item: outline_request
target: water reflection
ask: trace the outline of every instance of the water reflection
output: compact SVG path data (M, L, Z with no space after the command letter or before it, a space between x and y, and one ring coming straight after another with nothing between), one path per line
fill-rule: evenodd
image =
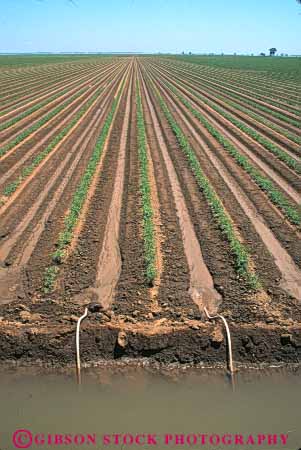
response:
M240 371L235 377L235 392L223 371L199 369L165 370L161 371L143 367L126 367L121 366L85 369L82 374L82 384L80 388L76 384L74 370L49 370L46 374L44 369L11 369L0 374L0 396L1 400L0 421L0 449L13 449L12 435L19 428L29 430L33 436L39 435L31 448L121 448L121 441L114 441L113 435L120 434L132 436L154 434L158 437L158 445L148 444L139 445L135 442L122 448L181 448L215 448L252 448L273 449L284 448L295 450L301 447L300 407L301 403L301 376L299 369L288 372L281 369ZM260 445L235 445L228 439L228 445L222 442L195 444L181 438L176 443L174 435L186 436L193 435L253 435L289 435L286 445L279 439L270 445L267 440ZM51 445L47 445L47 435L96 435L96 445L80 445L73 442L69 445L62 445L52 440ZM168 445L164 440L165 435L172 436ZM111 437L105 440L104 435Z

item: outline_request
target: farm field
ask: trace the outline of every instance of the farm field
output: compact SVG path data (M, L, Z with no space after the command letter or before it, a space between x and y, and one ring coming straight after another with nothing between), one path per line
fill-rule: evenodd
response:
M301 156L300 58L228 58L153 56L88 56L43 57L37 62L34 57L0 57L0 359L45 359L58 363L69 362L73 359L75 323L87 304L94 304L82 328L82 347L87 361L122 357L148 357L164 363L225 362L226 344L220 323L206 319L204 307L212 314L222 314L228 321L232 334L234 359L243 363L299 362L301 354Z

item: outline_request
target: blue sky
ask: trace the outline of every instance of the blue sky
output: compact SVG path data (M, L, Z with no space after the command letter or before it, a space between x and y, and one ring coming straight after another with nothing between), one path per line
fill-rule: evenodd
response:
M136 0L0 0L0 52L29 52L50 51L54 52L73 51L92 51L175 52L190 51L194 52L257 53L275 46L280 53L301 54L301 46L300 31L301 27L301 8L295 0Z

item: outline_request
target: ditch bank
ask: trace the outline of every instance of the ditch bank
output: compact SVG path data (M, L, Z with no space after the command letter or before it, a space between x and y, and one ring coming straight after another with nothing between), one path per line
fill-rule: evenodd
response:
M81 327L80 347L82 363L86 365L92 365L108 361L120 361L126 358L134 359L147 358L151 362L166 365L173 363L185 364L226 365L227 354L226 335L219 320L207 321L201 316L194 313L179 315L178 310L174 319L164 317L164 311L150 319L148 315L139 317L115 315L113 310L105 312L90 312ZM4 309L3 305L0 310L0 360L2 364L6 361L16 361L21 364L38 363L63 366L75 363L75 332L77 320L82 313L82 306L59 303L53 299L42 303L32 304L30 308L20 303L12 303ZM248 365L301 363L301 325L285 320L280 323L235 323L228 319L232 339L233 357L235 363Z

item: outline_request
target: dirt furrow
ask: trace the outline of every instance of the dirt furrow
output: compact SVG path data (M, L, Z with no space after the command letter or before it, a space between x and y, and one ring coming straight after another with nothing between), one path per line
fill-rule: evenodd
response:
M68 201L85 168L97 136L97 132L101 125L106 112L104 109L92 116L87 126L83 125L77 134L77 138L73 137L65 145L65 150L60 159L51 164L54 171L50 178L46 178L47 184L40 190L41 194L37 198L33 205L27 212L22 220L4 242L0 249L1 258L7 256L6 263L14 267L7 272L7 285L10 286L9 280L13 272L20 274L21 270L27 277L23 276L23 281L28 290L36 292L41 286L41 276L47 260L45 256L45 247L48 257L47 249L53 241L44 239L45 235L49 238L49 228L54 227L56 236L63 219L62 210L68 208ZM26 263L29 257L29 263L25 271L19 264ZM53 223L53 212L56 208L58 215ZM64 194L64 202L57 200ZM35 193L38 186L33 186Z
M150 113L149 106L146 100L144 83L142 99L146 128L147 139L149 147L150 159L151 165L153 166L154 180L157 193L157 199L159 211L158 229L157 234L160 241L160 245L162 262L160 264L160 284L156 296L157 302L161 310L161 316L166 317L176 313L181 314L184 307L188 306L193 314L199 314L197 307L193 305L189 292L189 269L184 249L179 221L175 213L176 208L173 196L169 195L172 191L167 171Z
M215 157L211 153L209 156L215 167L216 167L238 201L246 215L250 220L254 226L260 237L273 257L282 277L280 281L280 287L297 300L301 301L301 271L287 252L281 245L274 235L249 199L240 188L238 184L222 167Z
M94 107L80 124L76 127L74 131L65 142L64 146L57 152L56 151L41 169L36 177L33 177L30 181L25 184L20 193L8 207L4 205L2 214L1 225L1 234L3 237L7 236L18 226L19 222L26 214L29 208L37 202L36 192L40 192L43 195L44 186L51 175L59 166L61 161L64 157L67 148L73 149L73 147L80 138L87 125L93 118L98 108L97 102ZM109 101L102 110L102 118L109 106ZM108 99L112 99L114 92L114 90L107 93Z
M216 120L211 117L211 123L227 138L239 149L240 153L245 155L252 161L254 166L258 168L263 173L274 182L274 184L296 203L297 205L301 204L301 176L296 174L288 168L280 161L263 147L234 127L224 119L220 119ZM206 117L210 120L209 116Z
M122 264L118 239L119 238L120 220L122 201L124 180L126 148L128 139L128 135L133 78L131 78L127 96L124 114L124 119L120 136L120 146L111 202L107 217L107 219L102 246L97 265L96 277L94 287L90 289L96 296L97 300L102 306L106 310L110 309L114 299L116 287L120 276Z
M122 189L114 189L120 187L123 180L123 152L125 133L127 133L128 117L130 105L129 100L132 94L131 89L131 73L127 72L125 86L117 107L98 166L97 172L89 189L89 193L82 211L69 254L65 264L64 271L61 278L64 291L70 296L75 296L77 302L87 302L89 298L107 307L111 306L112 296L114 285L118 280L119 271L118 266L118 247L115 233L119 226L118 221L118 210L121 206ZM101 271L108 269L102 265L102 257L105 257L105 263L110 265L109 281L112 280L113 285L98 286L99 280L102 275ZM112 250L113 254L106 254L107 245ZM123 132L121 141L117 138ZM99 295L101 290L101 298Z
M32 119L37 118L49 109L58 104L63 100L72 95L85 86L89 85L100 76L104 77L107 73L111 73L115 70L112 67L111 69L103 70L95 74L95 73L82 76L66 84L67 83L62 84L59 88L52 90L45 95L41 96L22 107L14 110L0 117L0 123L4 123L9 120L13 119L21 113L26 111L31 105L37 104L43 101L47 100L47 98L66 90L66 89L70 88L70 90L62 95L58 98L53 100L41 108L20 120L10 127L9 129L13 129L14 133L21 129L22 127L26 125L27 121L32 125ZM5 139L5 133L8 134L8 129L1 132L0 134L1 138Z
M271 204L269 206L266 196L251 182L246 175L241 173L240 169L231 159L221 148L209 134L204 130L196 119L186 116L177 103L174 97L166 97L176 115L183 124L188 136L193 136L194 139L209 156L212 152L220 161L241 187L252 203L256 204L257 213L265 218L265 222L274 233L278 240L291 256L296 264L301 268L301 244L299 235L295 231L289 224L285 222L283 218L279 218L280 214ZM210 177L210 173L206 175ZM203 165L204 169L207 166Z
M206 154L225 182L239 203L247 217L249 218L260 237L273 257L278 268L282 276L280 283L280 286L293 297L301 301L301 271L296 265L291 257L278 241L272 232L261 217L249 198L244 193L239 186L239 185L231 175L226 172L222 165L214 155L203 142L201 142L203 149L207 149Z
M97 185L98 179L98 175L94 176L92 181L84 204L81 210L81 219L79 219L77 224L74 229L74 235L71 243L69 247L68 253L72 253L76 246L79 234L80 234L85 221L84 218L87 213L90 206L90 202L95 192ZM119 77L118 81L114 89L114 98L115 100L123 84L126 85L129 83L129 76L131 65L128 65L127 68L121 77ZM103 148L98 165L98 169L97 173L99 174L108 145L109 137L113 127L114 121L112 120L106 140L104 144ZM117 105L116 106L117 110L120 102L120 97ZM113 119L116 117L116 109L114 114Z
M82 155L86 148L88 143L98 126L97 122L98 122L103 114L102 110L98 110L93 118L87 127L83 132L80 140L75 147L78 151L67 154L60 173L63 175L59 186L52 198L47 205L47 208L43 215L32 231L28 241L27 239L22 251L18 249L17 257L14 261L14 266L23 266L27 264L50 217L54 210L57 206L58 202L63 201L62 196L67 185L71 178L73 173L81 160ZM66 171L65 169L71 157L73 158L71 166Z
M0 172L5 178L0 192L23 172L25 176L0 211L0 358L23 362L42 360L49 363L71 363L74 356L74 324L88 302L99 302L103 307L101 312L90 314L81 329L81 352L85 361L97 362L101 359L142 358L161 363L206 363L224 362L227 344L221 324L207 321L203 314L204 305L212 313L219 312L226 317L231 330L235 361L257 363L298 362L300 358L301 244L300 228L291 224L249 174L236 161L223 143L223 136L257 167L259 172L284 180L296 201L301 195L298 177L263 148L238 129L239 125L223 119L227 98L222 91L224 86L233 90L225 94L234 99L240 80L245 94L255 99L259 89L272 83L270 103L274 86L286 84L284 73L265 75L233 70L233 87L231 83L232 72L208 67L199 71L165 57L142 57L110 58L109 66L98 56L74 62L29 68L0 70L0 83L19 89L23 78L28 91L33 84L64 76L73 90L72 82L82 74L93 77L98 70L106 80L94 103L63 141L52 150L48 145L85 102L84 98L96 92L96 85L87 95L2 161ZM151 192L147 204L151 205L159 276L152 287L147 284L145 272L144 198L141 194L141 181L148 178ZM251 108L240 116L235 109L239 104L236 99L231 105L231 113L293 154L299 149L280 134L294 138L289 124L283 125L278 135L273 136L277 115L263 126L252 123ZM222 208L236 237L235 244L241 243L245 249L249 270L259 276L260 286L252 288L238 270L237 250L223 233L215 203L211 204L209 198ZM202 122L186 104L185 99L207 120ZM144 161L148 161L148 177L142 178ZM176 96L170 85L180 88L182 99ZM260 124L260 105L253 104ZM213 101L208 108L202 101L205 97ZM36 103L34 91L26 101ZM219 83L218 75L226 77L227 83ZM247 98L239 97L242 105L247 106ZM287 78L291 91L294 85ZM213 104L220 104L217 112Z
M176 64L169 64L168 68L172 69L175 65L178 67L197 73L202 73L209 77L213 74L214 78L219 77L230 80L230 82L239 83L239 87L243 84L244 86L252 89L252 86L256 88L255 90L259 90L267 92L277 93L276 98L280 98L284 100L290 98L294 100L297 106L298 104L298 97L297 92L298 90L296 85L290 85L287 81L284 85L278 81L274 81L270 78L261 78L257 76L255 77L245 73L239 74L235 71L227 70L223 70L220 68L214 70L208 66L203 66L200 71L200 67L196 68L195 64L177 62ZM268 90L265 88L268 87Z
M79 74L75 73L76 74L70 73L72 74L60 76L58 80L57 79L56 74L53 74L49 79L45 78L45 83L42 83L42 87L40 82L39 84L38 82L37 86L32 89L27 89L26 91L30 93L25 95L27 96L30 94L34 94L40 90L47 83L48 88L52 80L54 81L55 85L59 83L59 84L68 83L69 80L77 76ZM19 93L15 91L12 91L13 93L4 97L2 97L1 102L6 105L4 106L10 105L8 101L11 97L13 101L13 98ZM85 69L82 71L85 75L85 72L89 72L92 77L94 70L88 69L89 70ZM20 88L20 91L24 92L24 87L26 90L26 86L22 86L22 88ZM102 70L106 68L105 66L101 67L100 65L100 69ZM17 100L24 98L22 97Z
M255 310L257 303L257 299L253 297L245 286L239 279L234 269L234 262L227 242L224 238L217 224L213 219L211 210L198 186L193 174L189 168L186 158L178 146L176 139L165 118L151 89L147 89L154 109L156 113L167 148L181 186L181 188L198 241L199 241L205 263L213 279L215 289L222 295L223 301L220 306L221 311L230 317L241 322L255 320L256 317ZM189 310L186 311L190 317ZM181 274L181 269L177 271ZM224 188L221 192L225 193ZM190 308L193 304L191 301Z
M189 80L193 83L194 89L200 89L201 93L205 95L207 91L212 95L215 95L217 91L217 93L225 98L235 102L240 105L247 108L253 112L257 113L278 125L282 126L281 127L290 131L298 136L299 134L299 129L295 126L284 121L272 115L267 112L261 110L259 111L256 107L249 104L244 103L243 101L233 97L229 93L224 91L221 87L217 86L213 87L206 87L204 90L204 87L200 81L196 81L194 78L187 74L182 80ZM270 105L264 105L268 107ZM235 91L232 92L235 93Z
M12 82L12 80L6 80L5 86L3 90L1 85L0 88L0 98L3 93L7 94L9 92L13 93L20 89L24 90L25 89L28 91L33 86L34 88L36 84L41 85L42 82L46 80L47 81L58 78L61 75L68 79L68 78L77 76L86 71L90 71L94 70L90 67L79 67L75 69L59 71L49 72L40 73L37 77L33 77L31 73L28 77L30 81L27 85L26 78L23 74L21 82L20 80L16 83Z
M3 116L2 114L1 119L17 112L21 112L29 106L35 103L53 93L53 90L49 89L59 89L65 86L67 82L56 82L50 86L47 84L45 88L40 90L36 92L30 93L17 99L8 104L2 105L4 107L0 108L0 114L5 111L7 111ZM102 67L97 70L101 73L106 71L110 71L110 67ZM125 66L121 64L116 64L112 65L112 69L115 68ZM93 76L94 70L93 72L89 72L88 76Z
M297 205L301 202L301 196L299 192L295 189L286 181L279 175L270 169L266 163L262 161L240 141L231 134L225 127L220 125L220 123L224 123L224 119L221 118L220 122L214 119L202 109L199 108L197 104L192 103L192 106L196 106L201 112L208 121L211 122L214 127L226 137L238 148L241 153L246 155L253 161L253 165L260 169L264 174L265 172L272 181L277 185L279 190L290 197ZM193 116L180 102L176 101L180 109L185 112L190 121L192 121L198 128L202 128L201 123L196 119ZM161 80L158 80L159 85L162 86ZM299 186L298 180L295 183L298 188ZM170 94L174 98L174 94ZM223 153L226 152L222 149ZM165 93L166 91L165 87L164 89Z
M54 173L48 181L41 193L38 197L37 200L27 213L22 219L12 233L9 233L9 238L4 241L0 248L0 259L3 263L6 259L19 238L23 233L24 231L32 221L40 206L44 204L49 192L62 174L64 173L67 164L73 155L70 151L66 156L62 164L58 167ZM78 143L76 143L75 148L76 150L78 148L82 140L85 138L85 134L82 134ZM23 258L22 254L18 253L18 258ZM78 154L74 160L78 161ZM83 151L85 147L84 144L81 149ZM86 132L90 130L87 127ZM83 153L79 153L80 155Z
M263 106L267 107L271 110L278 112L289 118L296 120L300 120L299 116L282 108L283 107L276 106L268 102L268 100L264 101L250 95L250 91L246 94L227 86L224 86L223 82L217 82L202 76L203 75L195 75L194 73L188 72L190 77L194 77L197 81L202 82L202 81L211 85L219 90L225 90L231 93L237 94L244 99L250 100ZM187 71L184 72L187 74ZM289 105L284 105L287 106L289 107Z
M29 164L29 160L34 158L35 154L40 151L43 144L46 148L47 141L55 135L59 130L63 128L80 109L84 105L80 104L67 116L63 120L59 120L57 126L53 127L41 140L28 151L25 154L18 162L14 163L12 162L16 159L16 155L11 155L12 157L6 161L7 165L11 169L6 169L6 173L1 177L0 186L3 186L6 181L6 185L14 181L20 173L25 164ZM103 108L109 100L108 94L114 87L114 82L119 78L119 74L108 83L98 97L88 109L80 120L66 135L45 159L34 171L31 175L25 182L26 185L35 175L46 162L64 143L66 140L80 124L94 107L96 103L99 104L98 108ZM9 203L12 203L19 194L19 189L5 203L5 208L7 208ZM2 213L2 209L0 209L0 214ZM5 170L4 164L2 167Z
M222 107L227 112L229 112L257 131L268 137L273 142L277 144L280 148L288 153L291 157L301 160L300 151L300 145L292 141L282 134L257 121L253 118L223 101L207 91L204 91L194 85L184 78L182 79L177 76L171 71L167 73L161 69L156 66L153 66L160 76L167 79L177 87L180 91L184 91L183 85L193 90L196 94L200 94L207 98L211 101ZM194 96L189 91L185 90L188 97L201 105L201 100ZM182 84L178 84L179 81Z
M287 317L294 317L296 321L301 317L296 300L280 287L281 273L273 257L257 232L253 224L243 210L238 199L233 194L228 185L212 163L210 155L214 155L218 159L219 152L217 146L209 147L204 139L197 132L193 133L192 129L188 126L189 122L185 119L184 115L176 112L174 103L170 103L177 120L189 139L198 156L203 169L222 200L227 210L235 222L244 240L248 246L261 280L268 291L269 295L260 292L254 296L249 294L248 299L244 299L245 293L236 285L235 278L231 276L231 262L225 265L227 252L226 245L224 251L219 247L218 241L215 241L215 250L212 252L214 222L209 223L208 235L204 245L204 256L213 276L216 286L222 286L223 300L221 308L226 314L230 314L233 319L239 322L244 321L257 321L268 320L277 322L283 320ZM171 154L183 186L185 186L184 193L187 194L187 189L192 193L193 184L184 168L186 164L185 158L174 150ZM196 189L194 196L190 198L190 202L196 203L198 189ZM290 252L287 248L287 254L293 252L296 260L300 251L300 244L297 251ZM205 208L201 206L195 206L198 216ZM288 242L284 241L284 245L279 245L285 251ZM230 175L229 168L225 166L226 173ZM260 216L258 208L255 215ZM278 241L280 241L274 230L273 231ZM292 233L285 233L286 238ZM289 255L287 260L293 261ZM300 238L293 243L300 242ZM191 212L192 217L195 212ZM228 272L224 272L227 267Z
M106 80L102 80L101 84L96 84L93 89L86 92L81 97L81 99L75 101L71 107L70 105L28 137L19 144L10 150L1 160L0 173L6 173L20 160L25 161L29 160L27 156L32 157L39 151L47 146L57 130L57 125L66 125L69 120L75 115L84 104L87 101L93 96L98 88L102 86L104 90L110 87L114 82L114 77L112 80L109 75ZM118 72L116 76L117 78L121 76L122 72ZM41 143L43 143L43 147L41 147Z
M2 141L1 145L4 146L14 139L18 137L24 125L25 130L30 126L35 125L41 119L48 114L54 109L53 105L47 105L47 110L42 112L42 116L37 118L31 123L31 115L23 119L21 124L17 123L16 127L12 127L2 132ZM75 90L74 95L82 89L86 89L80 96L76 98L69 104L64 107L63 111L69 108L81 99L88 95L93 90L95 86L99 86L112 76L112 71L107 75L101 76L101 79L97 76L91 81L84 82L82 86ZM56 115L48 121L30 134L30 135L21 141L20 144L17 144L0 159L4 160L6 156L10 152L27 141L46 126L54 121L58 115ZM62 103L67 101L69 96L67 98L55 100L57 108L61 102ZM59 114L63 113L60 110Z
M139 318L151 318L153 306L151 291L145 280L145 253L143 237L143 230L142 199L140 193L140 164L139 160L136 122L137 118L136 89L134 88L132 92L130 119L130 124L128 132L128 141L126 147L124 184L119 231L119 245L122 263L122 268L118 283L116 287L113 308L116 314L125 315L139 315Z
M185 253L190 271L190 285L189 292L193 300L202 312L205 306L211 311L215 313L217 310L221 300L221 296L214 288L213 280L209 271L204 261L201 248L193 227L179 181L162 134L159 123L152 105L147 91L145 90L146 98L152 119L154 128L167 170L171 186L181 230Z
M196 76L204 77L205 75L205 80L213 80L220 85L220 83L225 84L225 88L229 90L230 89L236 92L241 95L252 98L253 101L260 103L266 103L277 109L282 110L288 113L296 116L300 116L300 109L298 103L293 105L285 102L284 100L287 100L287 97L282 98L279 96L275 97L271 96L262 95L262 90L260 93L258 98L257 88L255 90L250 87L246 89L246 83L242 83L238 86L235 86L231 80L231 85L227 79L225 83L225 78L219 73L217 77L211 74L199 73L195 71L191 71L183 70L184 73ZM273 103L277 103L279 105L273 105Z
M192 106L202 113L206 119L212 123L218 131L219 131L226 137L239 149L241 153L247 155L259 169L275 182L292 200L298 204L301 204L301 177L291 171L273 155L260 145L254 140L247 136L240 130L236 128L226 119L214 112L211 108L206 105L201 107L199 103L195 103L193 100L189 99ZM270 166L272 162L274 163L271 168Z

